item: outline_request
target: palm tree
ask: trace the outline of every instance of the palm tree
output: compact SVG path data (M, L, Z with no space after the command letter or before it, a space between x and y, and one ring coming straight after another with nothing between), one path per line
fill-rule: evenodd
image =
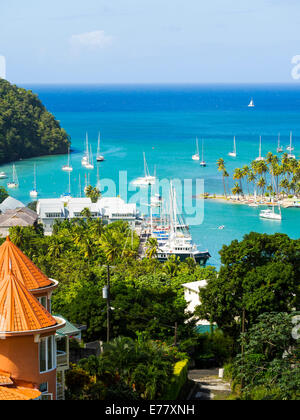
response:
M261 177L258 182L257 185L261 190L262 194L262 198L263 197L266 184L266 182L264 178L262 177Z
M244 176L244 173L242 169L238 168L236 168L234 173L233 178L234 180L238 180L239 182L240 190L240 192L243 196L242 180Z
M158 242L156 238L149 238L146 245L146 254L147 258L151 259L156 258L157 258L158 250Z
M235 195L238 195L238 199L239 201L239 196L242 192L242 191L238 182L237 181L232 189L232 193Z
M225 175L227 172L226 173L225 163L224 159L221 158L217 160L218 171L222 172L223 179L224 191L225 197L227 197L226 187L225 182Z
M85 208L81 211L80 215L85 218L89 220L91 219L92 215L92 214L89 208Z

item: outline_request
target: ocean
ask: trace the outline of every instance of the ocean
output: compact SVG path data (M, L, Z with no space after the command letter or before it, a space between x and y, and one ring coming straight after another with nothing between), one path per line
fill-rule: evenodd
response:
M99 165L100 179L110 179L118 184L119 172L126 171L129 181L143 175L143 152L145 152L150 172L154 173L154 166L159 179L203 179L205 192L221 194L223 190L222 176L217 170L216 162L221 157L225 160L227 170L231 175L235 168L248 164L259 155L259 136L262 136L262 153L276 152L278 134L281 133L281 143L286 147L289 143L289 137L292 130L296 157L300 152L300 84L290 85L207 85L203 86L127 85L102 86L96 85L39 85L23 86L37 94L45 105L55 116L71 137L72 145L71 162L74 169L71 175L71 194L79 197L79 174L83 190L87 171L80 165L87 131L95 160L98 134L101 130L101 152L107 160ZM212 256L210 263L219 267L220 259L218 252L222 246L252 231L271 234L277 232L285 233L294 238L300 238L299 209L284 209L282 222L263 220L259 219L259 209L243 206L220 203L204 200L204 221L190 227L195 242L202 251L208 249ZM57 197L69 191L69 176L60 169L67 163L67 156L48 156L16 162L16 166L20 184L18 190L10 190L10 194L25 203L30 201L29 193L33 184L33 167L35 162L37 169L37 187L40 198ZM195 137L199 138L200 150L203 139L206 168L202 168L190 158L195 152ZM238 158L233 159L227 156L233 148L233 136L236 136ZM95 170L90 172L90 184L97 184L97 167L95 163ZM12 168L11 164L2 166L0 170L12 174ZM256 108L247 108L252 97ZM7 180L1 180L0 185L6 185ZM217 228L221 225L226 226L222 231Z

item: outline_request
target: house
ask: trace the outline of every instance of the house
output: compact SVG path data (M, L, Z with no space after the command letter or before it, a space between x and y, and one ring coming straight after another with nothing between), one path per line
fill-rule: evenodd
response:
M28 226L33 226L37 224L38 218L37 213L36 213L28 208L24 207L25 208L19 208L6 210L3 214L0 215L0 236L4 237L8 236L10 227L19 226L25 227Z
M55 220L61 220L79 218L83 217L81 212L85 209L88 209L93 219L101 218L105 223L111 223L115 221L122 220L127 221L134 229L138 214L135 204L127 204L124 200L119 197L108 197L99 199L96 203L92 203L91 198L76 198L69 196L65 196L57 199L39 199L37 205L37 212L39 221L44 225L45 234L51 234Z
M9 196L0 204L0 213L4 213L8 210L14 210L18 208L24 208L25 206L23 203Z
M187 309L186 307L186 312L194 313L197 306L201 305L200 297L199 296L199 292L200 288L204 288L208 285L206 280L199 280L201 281L197 281L183 284L184 292L185 299L188 304ZM209 329L210 325L210 322L206 320L200 320L198 321L197 322L198 330L198 331L202 330Z
M65 386L64 380L65 372L69 367L68 350L69 334L77 334L78 330L70 324L62 317L51 314L51 297L53 292L58 285L57 281L49 278L41 272L27 256L16 246L8 238L0 248L0 400L21 399L29 400L36 399L63 399ZM64 349L57 351L58 343L63 338L65 345Z

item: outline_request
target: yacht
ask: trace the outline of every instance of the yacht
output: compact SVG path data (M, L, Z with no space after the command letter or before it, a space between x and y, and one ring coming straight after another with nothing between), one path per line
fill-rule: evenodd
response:
M287 148L287 151L291 152L294 151L294 148L292 144L292 131L290 134L290 144Z
M39 195L38 194L36 184L36 165L34 165L34 179L33 190L30 191L30 197L35 198Z
M70 147L68 150L68 164L63 166L62 169L63 171L68 172L72 172L73 170L72 166L70 166Z
M171 182L170 195L170 221L169 234L167 240L163 241L162 245L158 248L158 259L162 262L166 261L174 255L182 261L188 258L192 258L197 263L203 266L205 266L208 259L211 257L208 251L199 251L193 242L190 233L185 229L178 226L185 226L185 224L178 221L176 199L176 192ZM166 234L163 231L162 234Z
M276 213L275 211L274 204L272 208L273 209L269 209L263 210L260 212L260 217L262 218L274 220L281 221L282 219L281 208L279 205L279 213Z
M145 153L143 153L144 161L144 177L140 177L133 181L132 184L135 186L142 187L147 186L154 185L156 181L156 177L155 176L151 176L147 165Z
M195 153L192 157L192 160L197 161L201 160L200 159L199 150L198 138L196 138L196 155Z
M233 157L237 157L236 142L236 137L234 137L234 145L233 152L230 152L228 155L228 156Z
M1 173L0 171L0 179L6 179L7 178L7 174L6 173L2 171Z
M87 163L85 164L85 168L91 170L95 169L94 168L93 160L92 149L90 145L90 151L89 151Z
M16 188L20 187L19 186L19 184L16 168L14 164L13 167L13 180L7 184L7 187L11 189Z
M105 160L103 155L100 154L100 133L99 131L98 140L97 156L96 158L97 162L101 162Z
M204 159L204 142L202 139L202 159L200 163L201 168L202 167L206 167L206 163Z
M259 152L259 157L256 158L256 161L265 161L265 159L266 158L262 157L262 138L260 135L260 139Z
M280 143L281 143L280 138L280 133L278 136L278 140L277 153L283 153L283 148Z
M255 106L253 99L254 98L252 98L248 106L250 108L254 108Z

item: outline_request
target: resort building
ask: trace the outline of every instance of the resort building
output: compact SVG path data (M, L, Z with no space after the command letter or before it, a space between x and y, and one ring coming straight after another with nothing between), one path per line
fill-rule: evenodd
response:
M62 317L51 315L51 297L54 289L58 286L58 282L45 276L21 250L12 243L8 237L0 249L0 400L21 399L25 400L40 399L63 399L65 386L64 381L64 375L69 366L68 346L69 335L78 334L76 330L71 330L66 321ZM64 338L65 351L57 351L57 343Z
M15 199L15 198L8 196L0 205L0 213L4 213L8 210L14 210L18 208L24 208L25 206L23 203L18 200Z
M56 220L61 220L79 218L83 217L81 212L86 209L90 210L91 217L95 219L100 218L106 223L111 223L120 220L126 220L134 228L136 220L138 216L136 204L128 204L119 197L112 197L102 198L97 201L97 203L92 203L91 198L75 198L68 196L55 199L39 199L37 205L37 212L39 221L43 224L46 235L52 232L53 225Z
M0 236L5 237L9 235L9 227L19 226L23 227L30 226L34 226L37 224L38 218L37 214L33 211L28 208L24 207L25 208L18 208L14 210L7 210L2 214L0 216Z

